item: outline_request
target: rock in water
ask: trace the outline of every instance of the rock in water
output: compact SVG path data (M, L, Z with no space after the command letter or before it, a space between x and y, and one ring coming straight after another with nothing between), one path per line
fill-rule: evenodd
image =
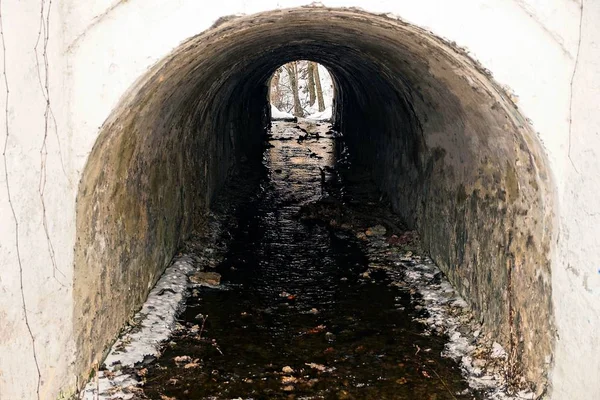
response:
M387 231L385 227L381 225L375 225L375 226L368 228L366 232L364 233L368 236L381 236L385 235Z
M219 273L213 272L199 272L190 276L190 281L195 284L206 286L217 286L220 284L221 276Z
M290 374L294 373L294 371L290 366L286 366L282 368L282 372L286 374Z

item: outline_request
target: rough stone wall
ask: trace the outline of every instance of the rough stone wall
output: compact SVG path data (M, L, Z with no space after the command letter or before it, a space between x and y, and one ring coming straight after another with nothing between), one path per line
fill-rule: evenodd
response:
M208 65L194 66L203 70L203 80L189 82L185 79L191 67L186 54L190 47L184 45L170 61L154 68L148 80L139 83L139 87L116 108L112 117L104 126L83 173L77 205L77 241L75 249L74 312L75 337L77 347L76 370L84 379L90 367L100 364L107 348L130 317L140 306L181 243L196 225L201 223L213 196L232 172L241 156L255 156L264 126L253 125L247 114L257 114L253 108L262 102L211 102L217 95L221 97L235 96L233 85L222 82L221 72Z
M550 251L554 220L552 191L545 158L535 136L516 109L478 66L472 63L457 50L450 49L439 42L425 37L397 45L390 36L379 35L378 49L373 45L368 50L385 82L372 78L369 84L377 90L362 88L356 97L341 95L351 108L340 113L341 129L348 134L351 147L361 160L371 166L384 189L408 224L419 231L432 257L472 306L487 328L509 351L512 377L515 381L523 375L528 381L537 383L540 391L544 390L554 340L553 329ZM375 57L379 52L395 55L381 61Z

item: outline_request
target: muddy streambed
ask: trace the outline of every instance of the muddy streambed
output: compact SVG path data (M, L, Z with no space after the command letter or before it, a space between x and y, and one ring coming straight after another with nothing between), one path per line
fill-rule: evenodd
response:
M137 372L143 383L143 396L154 399L432 399L480 399L481 395L469 389L456 362L441 356L448 338L431 330L421 321L429 316L418 303L419 294L403 280L419 258L417 238L411 232L405 233L365 174L353 173L341 140L326 125L275 123L264 156L264 174L256 194L238 208L235 227L232 231L223 260L210 270L220 274L220 284L214 287L198 286L192 290L177 328L158 359Z

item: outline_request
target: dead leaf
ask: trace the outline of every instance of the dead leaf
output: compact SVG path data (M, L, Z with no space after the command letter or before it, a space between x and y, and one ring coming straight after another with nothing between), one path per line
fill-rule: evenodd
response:
M177 356L173 358L173 360L174 362L179 364L182 363L188 363L192 361L192 359L190 356L184 355L186 356Z
M314 334L319 333L325 330L326 328L326 326L324 325L319 325L311 329L306 332L308 334Z
M322 372L326 371L328 369L324 365L315 363L305 363L305 365L311 368L316 369Z
M296 383L298 379L292 376L282 376L281 380L283 384L289 384Z
M356 353L361 353L365 351L365 347L362 345L360 345L356 347L355 350Z

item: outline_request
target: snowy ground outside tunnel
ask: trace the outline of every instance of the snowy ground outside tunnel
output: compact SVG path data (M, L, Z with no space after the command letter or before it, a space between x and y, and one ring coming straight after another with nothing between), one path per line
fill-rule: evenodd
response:
M90 382L82 395L86 398L217 399L240 398L361 399L483 399L533 398L531 393L521 392L508 396L504 378L506 353L477 323L464 302L421 249L415 232L405 230L365 171L353 163L342 137L327 124L302 120L298 123L275 122L266 144L262 168L254 168L249 177L238 176L221 195L205 231L195 236L162 277L135 321L113 347L103 370Z

